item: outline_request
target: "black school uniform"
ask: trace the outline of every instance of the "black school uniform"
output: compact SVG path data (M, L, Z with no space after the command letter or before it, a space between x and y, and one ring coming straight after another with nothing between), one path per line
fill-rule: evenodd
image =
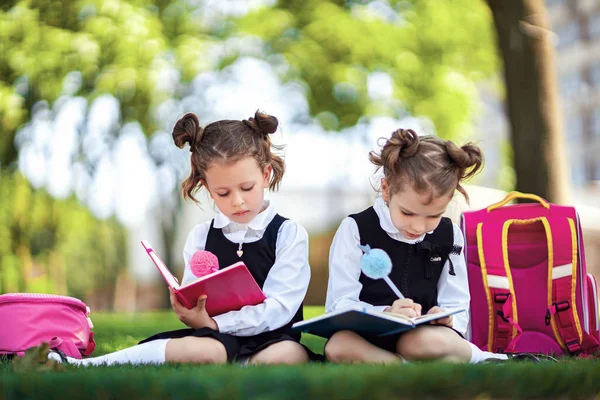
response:
M262 289L270 270L275 262L276 246L279 229L286 219L280 215L276 214L268 225L261 239L257 241L243 244L243 253L240 258L236 253L239 246L226 238L222 230L214 227L214 219L211 223L206 240L205 249L216 255L219 261L219 267L225 267L239 261L243 261L258 284ZM290 332L292 324L303 319L302 304L291 321L282 327L277 329L252 336L237 336L217 331L210 328L204 328L196 329L190 328L160 333L141 341L140 344L156 339L179 338L190 336L195 337L211 337L222 343L226 349L228 361L232 362L237 360L246 358L275 343L288 340L299 342L300 334Z
M382 311L387 306L391 306L398 298L384 280L374 280L364 275L360 269L360 259L363 254L358 245L366 245L384 250L391 258L393 267L389 277L406 298L410 298L421 305L423 314L435 306L446 307L468 307L470 301L466 267L462 253L463 239L459 228L447 218L442 218L437 228L416 240L408 240L394 226L389 213L389 209L380 197L373 206L359 213L351 215L342 222L333 241L330 257L330 274L326 308L327 313L357 306ZM388 336L362 335L369 341L377 346L396 353L396 343L401 334ZM455 331L462 335L467 330L468 314L454 316Z

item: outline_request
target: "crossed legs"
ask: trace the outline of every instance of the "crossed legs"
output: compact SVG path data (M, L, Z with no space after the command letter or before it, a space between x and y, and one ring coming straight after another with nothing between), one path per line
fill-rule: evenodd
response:
M467 362L471 361L472 349L468 342L450 329L440 326L422 326L402 334L396 343L396 353L391 352L376 346L354 332L348 331L341 331L334 334L327 343L325 349L325 354L329 361L340 363L348 362L365 363L385 363L383 364L402 362L402 358L409 361L426 360L440 360L452 362Z

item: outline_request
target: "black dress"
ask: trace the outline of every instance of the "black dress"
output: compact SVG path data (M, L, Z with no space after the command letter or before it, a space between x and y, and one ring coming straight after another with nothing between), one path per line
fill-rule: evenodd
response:
M378 248L384 250L390 257L393 263L393 267L389 277L405 297L421 305L424 313L433 307L438 305L438 283L445 263L450 260L450 253L459 254L462 249L454 246L454 229L450 219L443 217L434 231L424 237L423 241L412 244L398 241L392 238L381 228L379 218L372 206L360 213L349 216L356 221L359 233L361 245L368 245L372 248ZM361 272L359 280L362 285L359 300L376 306L390 305L398 298L392 290L383 279L373 280ZM396 353L396 344L402 333L396 335L382 336L363 334L364 338L371 343L386 350ZM449 274L455 275L451 263Z
M267 276L275 261L277 236L280 227L286 219L277 214L268 225L262 238L258 241L243 244L243 253L241 257L237 256L238 245L228 240L224 235L221 229L215 228L213 219L207 236L205 250L210 251L218 257L220 267L225 267L239 261L243 261L258 284L262 288ZM282 327L272 331L265 332L252 336L236 336L208 328L193 329L189 328L159 333L141 341L140 344L158 339L190 337L210 337L222 343L226 349L228 361L233 362L250 356L275 343L288 340L299 342L300 334L292 333L290 329L294 323L303 319L302 304L290 322ZM307 349L309 356L314 359L314 354Z

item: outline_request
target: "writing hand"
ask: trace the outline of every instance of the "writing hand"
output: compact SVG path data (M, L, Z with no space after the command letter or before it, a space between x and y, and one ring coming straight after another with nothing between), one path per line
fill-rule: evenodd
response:
M391 307L387 307L384 311L404 315L408 317L416 317L421 315L422 308L420 304L416 303L411 299L407 298L399 299L394 302Z

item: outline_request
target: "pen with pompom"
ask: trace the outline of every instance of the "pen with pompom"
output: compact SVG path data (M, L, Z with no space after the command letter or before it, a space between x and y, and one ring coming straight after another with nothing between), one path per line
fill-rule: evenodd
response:
M397 296L400 299L404 299L404 297L397 287L391 280L388 275L389 275L392 269L392 262L388 254L383 249L371 249L369 245L359 247L365 252L364 253L360 261L360 267L363 273L368 277L372 279L383 279Z

